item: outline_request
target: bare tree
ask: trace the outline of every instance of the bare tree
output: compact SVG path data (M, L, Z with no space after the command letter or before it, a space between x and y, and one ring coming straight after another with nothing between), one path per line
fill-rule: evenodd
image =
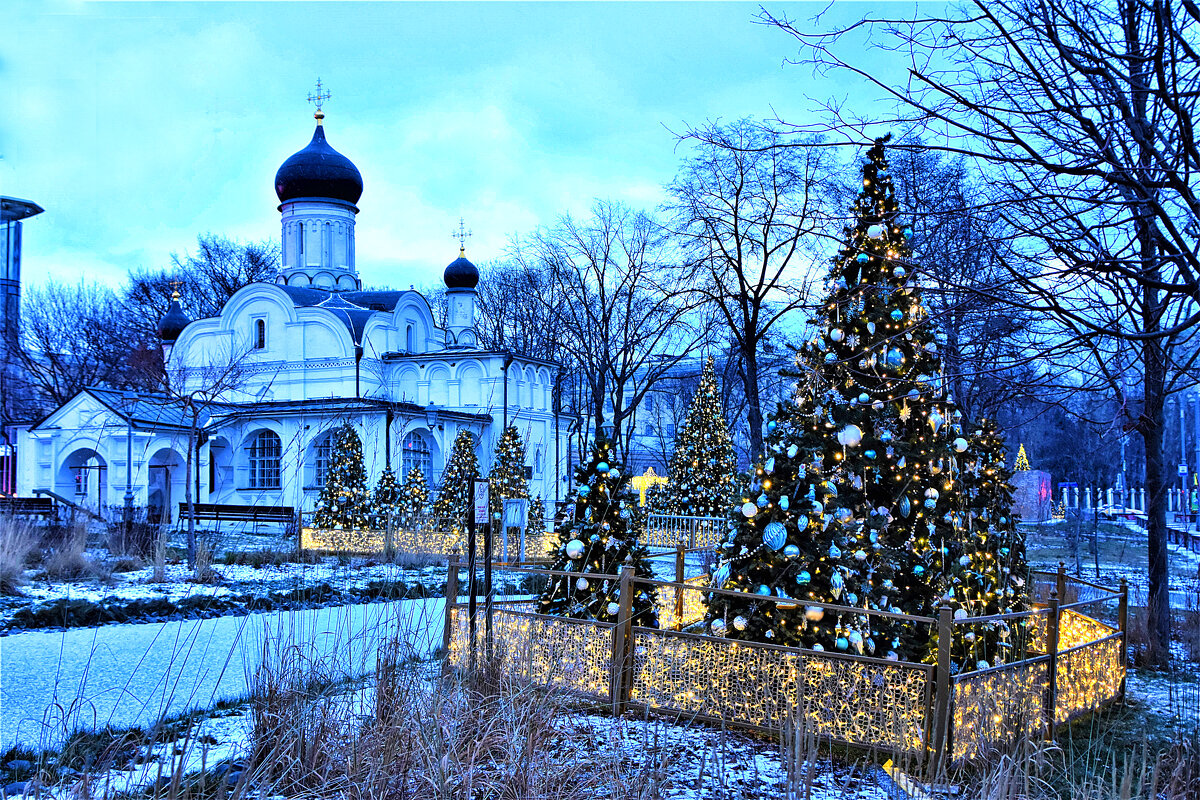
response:
M845 29L819 31L762 13L762 21L786 30L806 47L802 59L823 69L856 75L896 103L897 112L882 122L920 132L925 141L972 159L987 176L989 212L1002 218L1013 234L997 251L1024 292L1023 307L1056 322L1059 331L1052 345L1083 387L1116 397L1122 426L1138 432L1145 444L1147 489L1150 496L1148 528L1150 658L1159 663L1167 661L1170 630L1165 505L1169 477L1163 451L1164 399L1192 378L1196 324L1200 319L1200 191L1197 180L1200 150L1194 131L1200 99L1200 58L1196 46L1200 12L1190 0L1117 0L1105 4L1076 0L978 0L945 17L867 18ZM861 67L861 36L865 31L881 48L898 51L906 68L894 83ZM819 130L837 129L863 142L868 123L831 104ZM853 46L853 55L840 55L842 46ZM813 125L796 126L795 131L814 132Z
M590 218L582 223L564 215L553 228L540 230L511 244L512 260L519 269L543 276L536 295L546 314L553 311L562 350L578 368L586 393L586 415L598 429L610 420L614 438L625 452L628 446L625 424L648 391L694 348L706 340L709 330L682 290L677 255L665 230L650 215L613 202L596 201Z
M241 242L211 233L198 235L196 252L171 255L172 266L164 269L131 270L124 296L128 322L140 340L156 341L158 320L169 305L172 293L177 285L183 310L193 319L214 317L219 315L224 305L238 290L254 282L274 282L280 265L280 245L274 240Z
M16 353L26 378L45 403L56 406L64 403L87 386L119 382L129 348L122 334L122 316L116 293L101 285L81 282L74 286L52 282L26 291L22 306L22 346Z
M813 269L819 259L820 234L828 229L837 188L835 161L825 149L785 149L778 133L749 119L726 126L715 124L688 133L683 139L693 142L695 150L669 188L674 225L688 244L688 284L712 305L737 348L739 376L748 406L748 421L752 458L763 453L763 413L760 395L760 349L769 332L783 317L805 306L812 281L824 275L824 269Z

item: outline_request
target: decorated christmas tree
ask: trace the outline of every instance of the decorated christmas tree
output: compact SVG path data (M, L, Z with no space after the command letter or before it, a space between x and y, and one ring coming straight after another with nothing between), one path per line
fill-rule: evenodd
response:
M688 410L684 424L678 431L670 464L670 513L685 516L718 516L726 512L736 492L736 456L722 408L713 359L709 357L703 370L699 386Z
M539 534L545 529L546 521L546 513L545 504L540 494L530 503L528 512L527 529L531 534Z
M374 528L379 529L386 529L398 526L401 522L402 506L401 502L402 494L393 470L388 465L381 473L372 495L371 512Z
M510 425L503 433L497 444L489 477L489 500L491 517L497 524L497 528L502 519L504 499L529 499L528 483L525 477L525 465L526 457L525 446L515 425Z
M1012 511L1011 473L1006 465L1007 453L1003 436L992 421L985 420L972 430L969 449L960 460L965 537L960 558L962 570L947 591L954 596L954 606L965 609L971 617L1010 613L1027 609L1027 566L1024 535L1017 526L1018 520ZM953 650L954 663L963 668L981 668L1012 660L1014 651L1013 642L1021 638L1020 631L1013 631L1008 622L1001 621L973 626L955 639Z
M1014 471L1031 471L1031 466L1026 454L1023 444L1021 443L1013 470Z
M422 470L419 466L414 466L409 471L400 489L400 513L405 525L410 526L415 526L424 513L429 500L429 492L427 482Z
M818 609L811 601L933 617L945 589L958 572L961 508L958 458L969 445L962 436L960 416L944 392L934 331L922 306L919 289L909 281L911 229L901 224L882 140L877 140L862 171L862 187L855 204L855 226L845 230L844 245L832 264L826 299L813 323L818 335L801 349L796 396L777 410L768 423L768 452L755 471L737 513L740 521L720 548L713 585L785 600L780 603L712 595L706 620L713 634L917 661L931 658L937 632L902 620Z
M591 461L576 470L578 486L568 508L569 515L556 531L559 543L551 569L577 573L581 577L559 576L551 578L538 606L539 613L614 622L618 616L620 601L619 582L614 579L587 578L587 574L618 575L628 559L637 577L653 579L645 549L632 535L631 524L637 500L620 465L615 460L611 441L597 435ZM637 589L631 599L633 625L657 628L656 590L644 586Z
M479 476L477 457L475 451L475 442L469 431L461 430L455 438L450 457L443 475L442 486L432 508L432 515L437 525L446 525L448 530L458 536L465 528L465 518L470 500L471 480Z
M314 526L318 528L353 530L366 529L369 525L369 504L361 441L351 424L343 424L335 433L326 474L326 481L317 502L314 517Z

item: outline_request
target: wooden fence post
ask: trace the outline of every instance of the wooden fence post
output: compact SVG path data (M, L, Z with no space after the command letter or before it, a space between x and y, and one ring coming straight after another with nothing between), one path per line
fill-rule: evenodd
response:
M1060 603L1065 602L1067 596L1066 592L1067 586L1067 572L1065 562L1060 562L1057 572L1055 590L1059 599Z
M674 630L682 630L682 617L684 606L684 590L681 586L677 586L675 590L675 619ZM675 565L675 582L682 584L684 581L685 565L685 551L681 543L677 547Z
M610 694L614 716L619 716L624 710L628 688L626 676L626 667L631 625L634 568L630 562L622 566L619 585L619 608L617 622L613 629L610 681Z
M933 715L932 735L933 757L931 780L946 769L952 754L950 747L951 734L952 704L950 675L951 663L951 648L953 636L953 610L948 604L942 604L938 611L938 646Z
M1122 634L1120 650L1120 661L1122 672L1122 676L1119 688L1118 698L1120 702L1124 702L1126 686L1125 672L1127 668L1128 650L1128 581L1123 576L1120 580L1120 597L1118 609L1118 626Z
M1057 682L1057 658L1059 642L1060 603L1057 591L1051 594L1049 602L1049 611L1047 619L1047 650L1049 658L1047 670L1047 686L1043 701L1043 708L1046 720L1045 740L1054 741L1056 722Z
M449 556L447 580L445 594L444 626L443 637L443 648L445 652L443 659L443 674L448 673L451 668L450 649L453 638L454 614L458 591L458 570L459 566L457 550L454 549Z

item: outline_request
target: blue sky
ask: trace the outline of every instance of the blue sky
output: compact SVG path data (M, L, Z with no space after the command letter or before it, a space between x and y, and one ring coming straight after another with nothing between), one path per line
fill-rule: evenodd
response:
M806 118L814 97L847 92L847 86L815 82L809 69L781 64L797 51L790 36L755 23L754 3L53 3L5 4L0 14L0 81L5 99L0 134L0 194L33 200L47 211L26 225L25 281L96 279L117 285L129 268L163 266L207 231L244 239L278 238L278 215L271 181L281 161L308 143L314 122L305 98L319 75L334 96L325 108L329 142L358 165L365 183L357 224L358 271L368 285L428 285L457 254L451 234L461 214L474 234L467 251L478 263L498 256L510 235L553 223L560 213L585 214L594 197L621 199L639 207L654 207L685 153L669 130L715 118L761 117ZM795 18L810 17L826 4L788 3L768 6ZM842 4L830 13L840 20L862 15L870 4Z

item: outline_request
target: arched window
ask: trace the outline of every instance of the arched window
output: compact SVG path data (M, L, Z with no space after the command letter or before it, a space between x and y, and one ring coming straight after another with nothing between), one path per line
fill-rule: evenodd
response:
M318 441L314 448L314 486L321 488L325 486L328 467L330 463L332 448L332 433L325 433Z
M266 345L266 331L265 320L261 319L257 319L255 322L255 330L254 349L265 349Z
M409 353L413 353L413 326L410 324L406 326L406 337L405 352Z
M261 430L253 436L247 448L249 472L249 489L279 489L281 485L280 471L282 451L282 444L278 435L269 430Z
M432 449L428 439L424 434L414 431L405 436L401 445L402 456L401 471L401 480L405 479L413 468L419 467L428 482L432 479Z

